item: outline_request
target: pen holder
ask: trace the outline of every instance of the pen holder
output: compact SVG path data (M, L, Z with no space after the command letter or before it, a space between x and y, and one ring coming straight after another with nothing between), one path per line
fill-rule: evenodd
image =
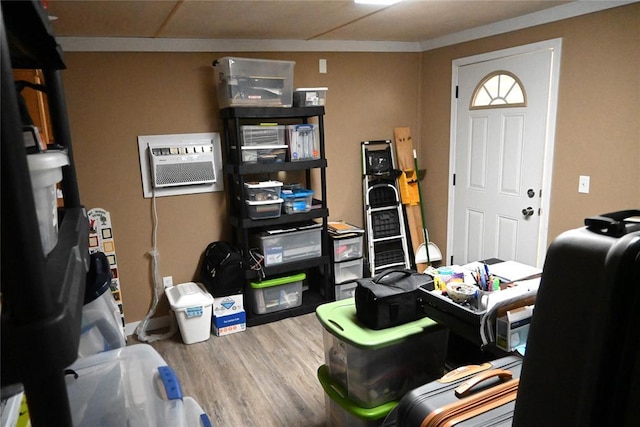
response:
M497 294L495 293L499 291L485 291L478 289L474 297L469 301L470 305L478 309L478 311L486 311L488 307L490 299L492 295Z

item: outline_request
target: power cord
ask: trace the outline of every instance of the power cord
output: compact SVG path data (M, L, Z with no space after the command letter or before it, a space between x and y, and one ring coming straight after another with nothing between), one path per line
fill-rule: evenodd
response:
M152 193L153 232L153 247L148 253L151 257L152 261L153 281L153 298L152 305L148 313L142 321L137 326L135 332L140 341L148 342L152 342L168 338L172 336L177 332L176 321L173 315L169 314L169 331L163 334L147 334L148 323L155 313L160 297L164 293L164 288L159 269L159 252L157 248L157 237L158 221L156 199L155 188L154 186Z

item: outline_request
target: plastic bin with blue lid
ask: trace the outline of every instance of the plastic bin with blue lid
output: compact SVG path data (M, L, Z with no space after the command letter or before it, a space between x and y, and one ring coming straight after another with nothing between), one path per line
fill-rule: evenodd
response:
M80 427L111 426L146 427L189 427L181 386L175 374L156 350L148 344L137 344L123 348L101 353L78 360L68 368L72 372L65 377L73 426ZM158 382L162 382L162 387L158 387Z
M313 194L314 194L313 190L298 188L300 189L293 188L295 189L283 189L281 192L281 198L284 200L283 205L284 212L287 214L291 214L304 212L308 212L311 210Z
M373 408L388 402L400 399L406 392L427 382L441 377L444 372L444 364L448 339L448 330L427 317L393 327L379 330L368 329L358 321L354 299L350 298L320 305L316 308L316 314L323 327L323 339L326 365L332 380L346 391L349 399L356 405L363 408Z

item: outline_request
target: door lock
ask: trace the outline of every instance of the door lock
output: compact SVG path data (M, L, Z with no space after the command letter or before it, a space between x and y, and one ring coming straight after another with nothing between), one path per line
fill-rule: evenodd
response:
M531 188L527 190L527 195L529 198L533 198L535 195L535 191Z
M522 213L524 217L532 216L534 213L534 211L532 207L528 207L524 209L522 209Z

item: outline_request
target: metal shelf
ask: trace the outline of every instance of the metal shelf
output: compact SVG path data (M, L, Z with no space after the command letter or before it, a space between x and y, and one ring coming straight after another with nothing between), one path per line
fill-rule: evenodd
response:
M65 69L61 50L52 34L48 18L39 0L25 1L2 1L2 18L0 22L1 111L2 119L1 133L2 215L2 254L1 283L3 296L1 324L1 362L3 391L22 384L28 400L31 422L34 427L72 425L64 374L64 369L76 360L80 335L86 276L89 265L88 242L89 225L85 210L80 204L60 69ZM22 133L22 124L13 77L13 68L43 69L53 133L56 143L67 150L70 165L62 168L65 209L61 209L57 244L46 257L43 252Z
M227 108L220 111L224 126L225 164L224 170L227 177L228 203L230 223L235 228L235 241L245 254L249 251L249 231L261 228L266 228L311 221L315 219L322 219L322 256L295 262L290 262L276 266L265 267L264 272L267 277L313 269L313 276L321 276L314 273L321 269L327 269L329 265L327 223L329 211L326 205L326 172L327 162L324 149L324 125L323 121L324 107L315 107L284 108L272 107L255 107ZM245 123L257 123L261 120L285 119L305 123L316 117L320 128L320 159L291 162L263 163L243 163L239 156L240 126ZM244 176L293 171L304 171L307 185L309 187L312 169L320 170L321 188L319 198L313 200L313 208L308 212L292 214L282 214L278 218L255 220L248 218L247 211L243 197ZM328 279L325 274L318 283L314 283L314 288L304 292L302 306L272 313L256 314L251 311L253 299L247 283L245 287L245 305L247 309L247 325L251 326L270 322L289 317L313 312L318 305L327 301L322 295L330 295Z

